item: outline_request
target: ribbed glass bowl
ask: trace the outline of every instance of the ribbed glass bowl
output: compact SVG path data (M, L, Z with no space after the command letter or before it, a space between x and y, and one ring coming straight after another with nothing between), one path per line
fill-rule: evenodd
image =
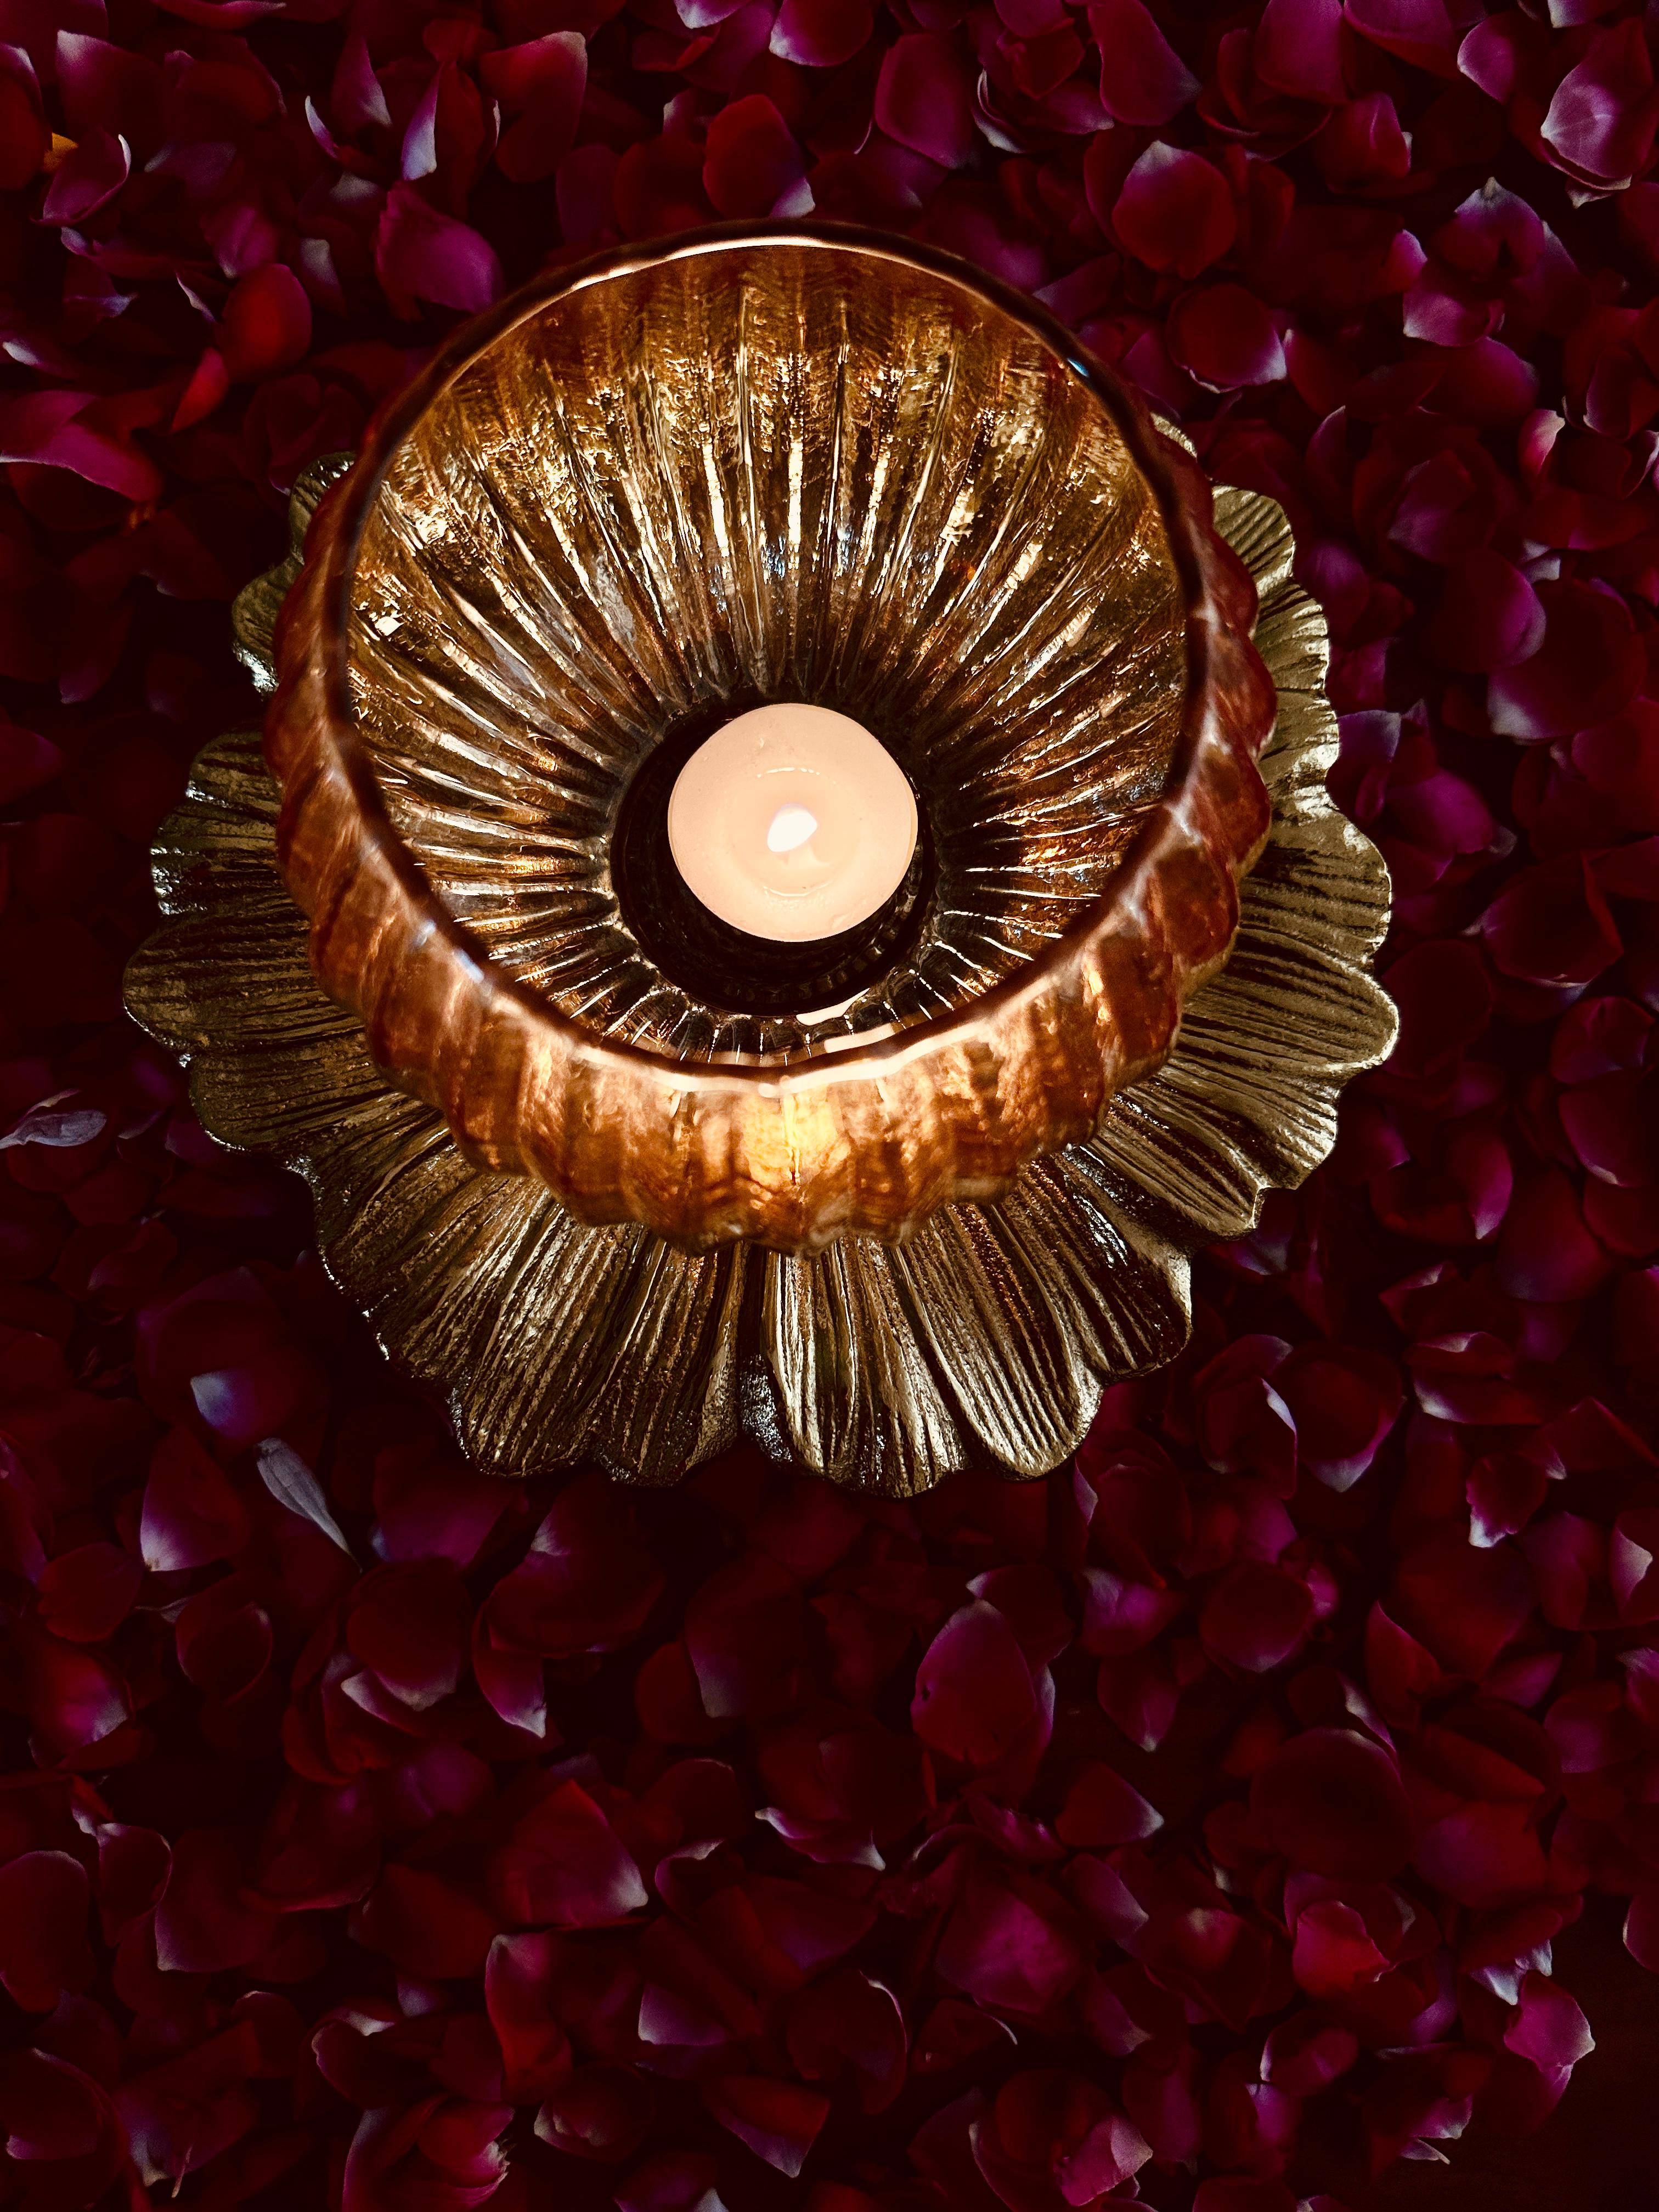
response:
M996 1196L1033 1159L1094 1132L1115 1093L1163 1064L1188 1000L1225 957L1271 811L1256 758L1273 720L1273 690L1250 642L1255 586L1212 526L1208 484L1113 376L1083 360L1041 310L951 263L879 239L782 229L705 237L553 275L465 330L386 416L319 511L280 626L265 752L283 791L278 855L329 994L361 1018L378 1067L442 1115L467 1158L540 1178L578 1220L637 1223L692 1250L739 1239L810 1253L848 1233L902 1240L939 1206ZM635 778L661 745L767 700L808 700L854 716L888 745L916 789L929 864L921 907L892 961L839 1005L743 1012L726 977L670 958L617 867L614 835Z

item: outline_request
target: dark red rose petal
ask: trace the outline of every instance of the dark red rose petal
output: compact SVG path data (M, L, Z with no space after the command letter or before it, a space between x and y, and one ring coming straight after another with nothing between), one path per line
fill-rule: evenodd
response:
M1265 1562L1245 1561L1228 1570L1206 1600L1200 1618L1200 1635L1212 1654L1251 1673L1265 1672L1284 1662L1300 1645L1313 1620L1314 1601L1307 1584L1299 1578Z
M573 31L550 31L545 36L483 55L478 67L482 83L500 98L504 111L511 118L496 147L495 160L503 174L517 182L537 182L555 173L570 149L586 86L587 60L585 41Z
M1395 1765L1378 1746L1348 1730L1316 1728L1290 1740L1257 1770L1250 1783L1249 1826L1253 1843L1318 1875L1367 1881L1384 1879L1399 1871L1411 1850L1412 1823L1408 1803Z
M389 1864L352 1917L354 1938L369 1949L386 1954L403 1973L435 1979L477 1975L483 1967L500 1927L493 1915L474 1896L439 1875L417 1868Z
M1236 227L1231 196L1218 170L1200 156L1154 142L1130 169L1112 213L1113 226L1123 245L1150 267L1194 278L1226 252L1234 240Z
M1169 122L1199 91L1199 83L1167 41L1141 0L1091 0L1088 24L1101 56L1100 97L1109 115L1121 124L1156 126Z
M459 1572L446 1561L429 1560L389 1565L364 1577L355 1590L346 1626L346 1646L378 1675L392 1693L418 1711L455 1690L466 1649L471 1609Z
M582 1927L608 1924L635 1911L647 1902L638 1869L597 1804L576 1783L558 1784L518 1821L490 1864L490 1888L508 1923Z
M830 2112L829 2100L797 2084L757 2076L726 2075L708 2085L703 2094L713 2118L769 2165L791 2179L799 2174L810 2149Z
M852 58L869 39L874 21L868 0L783 0L771 33L770 52L788 61L811 68L832 68Z
M297 276L279 263L270 262L241 277L230 294L223 313L220 348L232 380L262 378L294 366L308 350L313 332L310 302Z
M974 118L971 86L956 41L943 34L920 33L900 37L884 57L875 94L875 121L890 137L945 168L959 168L970 159L978 141Z
M1442 0L1345 0L1346 20L1362 35L1389 52L1419 67L1442 76L1453 75L1457 40Z
M1285 353L1278 328L1266 305L1241 285L1224 282L1183 293L1171 307L1168 328L1173 357L1200 382L1220 391L1274 382L1285 375Z
M1618 957L1622 948L1616 927L1593 872L1580 858L1572 855L1515 875L1482 918L1482 933L1495 964L1507 974L1535 983L1581 988L1595 980Z
M1483 673L1529 659L1544 642L1545 611L1531 585L1512 564L1488 548L1476 547L1459 556L1451 565L1429 630L1430 647L1444 666Z
M776 106L763 94L757 94L725 107L709 126L703 173L704 186L715 210L726 216L767 214L801 181L805 169L800 151Z
M468 313L479 312L500 294L503 280L495 252L477 230L430 206L410 184L393 184L375 234L375 267L397 312L412 315L416 300Z
M275 1934L276 1916L246 1888L253 1872L247 1833L229 1828L186 1830L174 1843L167 1887L156 1910L155 1950L158 1964L167 1972L209 1972L245 1964L260 1955Z
M92 1978L93 1960L85 1939L89 1884L80 1861L60 1850L24 1852L0 1869L0 1980L15 2003L28 2012L46 2012L57 2004L64 1990L82 1988Z
M1601 2025L1571 1921L1622 1911L1632 1953L1659 1963L1651 1811L1659 1688L1655 1363L1659 1357L1659 308L1652 27L1593 0L1474 14L1422 0L1279 0L1228 15L1145 1L868 0L495 0L483 12L270 0L14 1L0 25L0 179L12 231L0 430L0 668L28 702L0 732L8 866L0 951L0 1531L14 1759L0 1789L0 1968L17 2030L0 2065L0 2198L26 2212L100 2212L132 2193L216 2207L337 2197L344 2212L517 2212L544 2185L640 2212L795 2193L820 2212L896 2211L899 2198L1042 2212L1141 2197L1216 2212L1326 2212L1326 2154L1433 2163L1544 2120ZM456 1462L439 1415L386 1370L315 1261L304 1196L203 1136L172 1058L117 1018L122 966L153 922L144 854L203 743L258 713L225 653L230 599L283 550L283 500L319 454L351 448L452 322L534 273L711 219L810 211L919 235L1033 293L1193 434L1208 473L1279 501L1329 629L1343 750L1330 788L1389 866L1397 1051L1346 1088L1336 1153L1237 1243L1194 1257L1191 1355L1111 1389L1076 1464L1026 1486L976 1475L902 1503L788 1476L744 1449L663 1497L586 1474L487 1484ZM1524 2152L1564 2204L1601 2176L1569 2131ZM1273 846L1248 898L1271 914L1295 846ZM1232 981L1282 999L1279 954ZM1226 1133L1259 1152L1260 1098Z
M1494 730L1526 742L1566 734L1610 718L1628 705L1642 678L1645 663L1628 612L1618 597L1590 585L1565 581L1539 586L1536 594L1547 618L1544 643L1532 656L1493 675L1488 688L1488 709Z
M1073 1845L1101 1848L1146 1839L1163 1826L1163 1816L1111 1767L1092 1761L1073 1779L1054 1822L1056 1834Z

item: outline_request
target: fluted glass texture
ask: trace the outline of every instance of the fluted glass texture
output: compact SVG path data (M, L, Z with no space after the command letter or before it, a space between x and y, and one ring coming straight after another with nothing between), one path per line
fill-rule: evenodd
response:
M1208 485L1109 374L1073 359L1057 325L956 264L892 242L777 232L702 239L550 277L460 333L386 418L319 511L281 626L266 755L285 791L278 848L321 981L362 1023L379 1066L443 1114L468 1157L543 1180L580 1221L635 1221L690 1249L743 1239L809 1252L852 1233L901 1240L943 1205L995 1196L1031 1161L1094 1130L1114 1093L1167 1058L1185 1001L1225 957L1271 811L1256 761L1273 720L1273 689L1249 639L1256 605L1249 576L1212 528ZM641 766L762 701L803 699L850 714L885 742L916 789L926 864L902 929L851 989L750 1005L702 957L687 960L623 867Z
M908 1023L965 1005L1029 960L1101 896L1127 842L1164 787L1179 732L1186 675L1183 603L1152 493L1097 398L1032 331L989 313L963 289L900 262L873 262L849 288L808 257L766 254L649 264L560 301L466 368L398 447L362 532L349 635L353 703L392 822L442 902L505 969L581 1024L689 1056L799 1051L824 1035ZM700 708L779 698L806 699L852 715L884 740L916 782L938 851L938 884L915 952L830 1023L726 1015L664 976L624 920L610 870L610 836L626 784L663 732Z

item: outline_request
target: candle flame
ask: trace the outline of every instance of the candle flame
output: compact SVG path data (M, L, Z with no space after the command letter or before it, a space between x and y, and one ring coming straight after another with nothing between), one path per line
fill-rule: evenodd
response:
M817 817L805 807L795 803L787 803L778 807L768 830L766 841L769 851L781 854L798 850L816 834L819 826Z

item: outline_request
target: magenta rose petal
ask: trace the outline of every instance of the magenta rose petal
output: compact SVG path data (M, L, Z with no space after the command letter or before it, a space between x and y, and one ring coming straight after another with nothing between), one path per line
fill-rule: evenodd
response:
M970 82L956 43L941 33L919 33L902 36L884 56L875 94L875 121L890 137L947 169L959 168L969 160L977 142Z
M1340 0L1267 0L1255 33L1251 59L1256 74L1267 83L1295 97L1334 106L1345 100L1346 89L1342 59Z
M799 2085L760 2076L727 2075L706 2085L703 2098L713 2118L768 2165L791 2179L799 2174L812 2144L830 2112L829 2100Z
M1345 18L1363 37L1403 60L1443 77L1454 74L1458 40L1442 0L1344 0Z
M1169 328L1170 349L1176 360L1201 383L1218 391L1276 382L1285 375L1285 356L1279 329L1268 308L1252 293L1235 283L1218 283L1183 293L1171 307Z
M126 183L131 167L131 149L124 138L102 129L95 129L65 156L55 170L40 212L42 222L78 225L84 222L110 202Z
M983 1879L970 1883L946 1925L935 1955L936 1969L945 1981L981 2004L1035 2019L1076 1984L1084 1966L1072 1917L1050 1893L1031 1882L1006 1885Z
M561 1782L519 1819L492 1860L489 1873L490 1889L509 1923L585 1927L608 1925L636 1911L647 1902L638 1869L600 1808L577 1783Z
M1112 214L1113 226L1123 244L1149 267L1194 278L1228 250L1236 234L1232 198L1220 173L1200 156L1154 142L1130 169Z
M535 182L554 174L570 149L586 91L587 63L586 41L573 30L556 30L523 44L500 48L480 58L479 70L482 84L498 97L509 120L495 148L495 161L502 173L517 183Z
M1610 187L1626 182L1647 166L1659 116L1655 111L1653 64L1638 22L1632 19L1594 34L1586 57L1565 74L1556 88L1540 127L1540 137L1571 171Z
M1249 1831L1256 1845L1319 1875L1375 1881L1397 1873L1410 1854L1413 1826L1408 1802L1395 1762L1381 1747L1349 1730L1317 1729L1292 1738L1257 1770L1250 1783Z
M1141 0L1092 0L1089 9L1089 27L1101 54L1100 97L1109 115L1121 124L1156 126L1170 122L1199 92L1199 82L1170 45Z
M763 94L757 94L727 106L708 127L703 184L716 210L728 216L767 214L802 180L805 169L801 153L775 105Z
M494 250L477 230L429 205L410 184L392 185L375 234L374 266L395 313L412 316L415 301L424 300L441 307L473 313L491 303L502 289L501 269Z
M918 1735L933 1749L971 1766L989 1767L1031 1724L1038 1710L1030 1666L1002 1613L980 1601L956 1613L935 1638L918 1670L912 1718Z
M770 33L769 50L782 59L814 69L830 69L851 59L866 45L873 27L873 12L867 0L782 0Z
M1544 2069L1570 2069L1595 2047L1583 2012L1571 1996L1545 1974L1529 1972L1522 1982L1516 2011L1503 2038L1506 2046Z
M64 1990L82 1989L93 1977L94 1963L85 1939L89 1885L81 1862L64 1851L24 1851L0 1869L0 1980L15 2003L26 2011L46 2012L56 2006Z

